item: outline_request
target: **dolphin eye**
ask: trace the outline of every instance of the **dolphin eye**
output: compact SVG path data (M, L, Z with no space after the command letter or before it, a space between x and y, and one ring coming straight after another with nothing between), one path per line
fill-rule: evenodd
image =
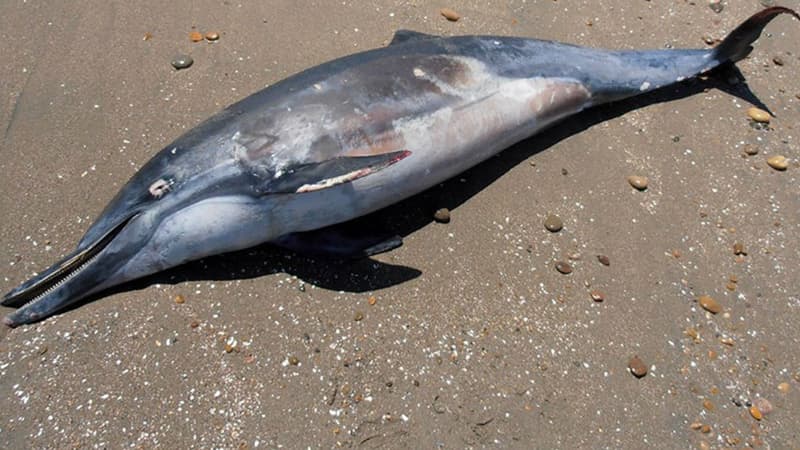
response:
M171 185L175 183L171 180L159 179L150 185L149 192L154 198L159 199L171 189Z

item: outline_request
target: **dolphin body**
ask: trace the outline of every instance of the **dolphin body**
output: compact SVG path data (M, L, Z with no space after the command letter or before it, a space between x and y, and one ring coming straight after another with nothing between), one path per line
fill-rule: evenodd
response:
M389 46L348 56L306 70L239 101L183 135L158 153L124 186L82 238L74 252L4 296L3 305L21 307L3 319L9 327L40 320L86 297L109 287L210 255L238 250L268 242L298 248L297 233L314 230L362 216L420 192L475 165L561 119L594 105L622 99L675 83L745 57L767 23L784 12L800 19L791 9L773 6L753 15L714 49L627 51L600 50L547 41L511 37L467 36L445 38L400 30ZM339 242L345 253L370 254L399 245L398 240L368 244Z

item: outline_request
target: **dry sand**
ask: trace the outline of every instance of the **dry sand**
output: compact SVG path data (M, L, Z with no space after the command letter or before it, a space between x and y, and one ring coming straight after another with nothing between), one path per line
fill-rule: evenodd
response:
M800 415L800 264L800 129L800 24L786 16L771 24L750 58L738 64L754 93L777 114L768 131L748 126L745 101L720 90L726 82L691 82L643 100L591 110L416 198L370 219L405 234L404 247L372 259L351 263L306 258L264 247L189 264L35 325L0 331L0 446L7 448L294 448L305 447L426 448L501 447L530 448L710 448L725 447L798 448ZM719 38L762 6L757 0L732 0L717 14L704 1L486 1L258 2L216 1L137 2L17 0L0 5L1 65L0 255L2 289L7 291L71 250L93 219L131 175L163 146L221 108L293 73L341 55L385 45L397 28L433 33L518 35L615 48L704 47L703 35ZM194 29L222 33L217 44L191 43L187 35ZM701 295L712 295L725 309L716 316L701 310L695 300ZM177 73L168 64L176 53L192 54L195 64ZM637 380L626 368L635 354L650 368L647 376ZM766 157L781 153L792 160L784 173L766 166ZM554 235L542 226L549 212L561 216L565 229ZM649 189L640 193L627 184L629 174L649 177ZM452 208L451 223L432 223L433 210ZM464 17L452 24L437 13L446 5ZM750 402L767 409L773 409L757 422L747 410ZM553 263L571 258L573 273L562 276ZM745 145L756 145L760 153L743 158ZM600 290L606 300L593 303L589 291ZM733 255L734 243L743 243L747 255ZM598 263L597 254L608 255L610 267Z

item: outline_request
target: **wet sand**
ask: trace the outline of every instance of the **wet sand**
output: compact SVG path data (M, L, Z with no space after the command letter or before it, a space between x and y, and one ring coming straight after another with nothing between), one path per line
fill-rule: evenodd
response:
M373 216L367 222L404 234L405 246L367 261L346 262L307 258L266 247L206 259L150 278L41 323L0 332L0 445L5 448L324 448L337 446L375 448L642 448L797 447L800 400L800 296L800 172L799 23L787 16L776 19L739 67L752 91L776 114L768 130L751 127L745 113L750 104L727 91L739 89L723 80L692 81L636 100L590 110L417 197ZM720 38L761 7L760 1L731 1L717 14L705 2L560 1L431 3L381 0L373 2L199 2L17 2L0 5L0 28L6 40L0 74L1 155L0 288L6 292L67 253L126 180L162 147L221 108L289 75L339 56L388 44L397 28L441 34L518 35L609 48L704 47L703 37ZM714 316L696 304L701 294L713 297L724 309ZM193 67L175 72L169 61L179 52L193 56ZM188 40L192 30L220 32L216 44ZM772 170L765 159L780 153L791 159L787 171ZM564 229L552 234L542 225L550 213L562 218ZM637 354L649 372L638 380L627 368ZM649 178L648 190L636 191L625 179L632 174ZM450 23L437 13L444 5L459 11L463 19ZM434 223L434 210L451 208L450 224ZM555 271L556 261L570 262L572 274ZM759 422L750 413L752 403L765 412ZM756 146L758 155L742 156L747 145ZM602 292L603 302L592 301L590 291ZM746 254L734 255L734 243L741 243Z

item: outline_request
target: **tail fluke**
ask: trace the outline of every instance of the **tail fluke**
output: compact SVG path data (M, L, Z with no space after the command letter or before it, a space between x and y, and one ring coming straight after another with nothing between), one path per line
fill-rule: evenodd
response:
M791 9L783 7L769 7L755 14L732 31L714 50L714 59L720 62L730 61L736 62L746 57L754 48L750 45L757 40L768 23L777 16L785 13L792 15L800 21L800 15Z

